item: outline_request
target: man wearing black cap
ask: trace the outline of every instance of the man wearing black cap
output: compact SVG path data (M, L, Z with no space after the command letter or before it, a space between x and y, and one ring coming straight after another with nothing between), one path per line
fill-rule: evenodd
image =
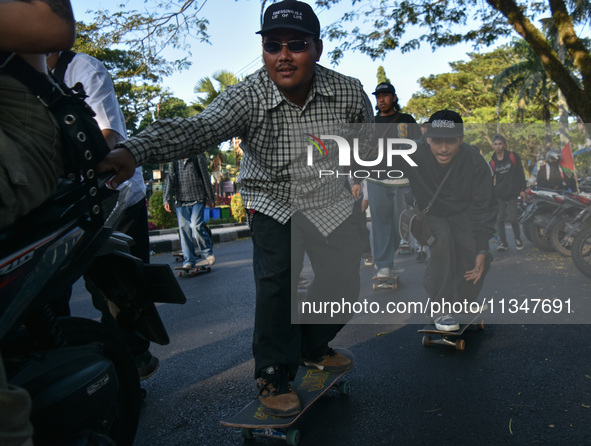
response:
M244 152L238 180L252 233L256 302L253 346L255 373L260 389L259 397L264 411L275 416L290 416L300 412L300 402L289 382L294 378L301 360L307 365L326 370L345 370L352 367L352 360L327 346L348 319L339 319L336 323L292 324L292 297L297 295L297 284L305 252L311 261L315 278L308 291L308 300L328 301L335 299L356 302L359 291L360 242L351 216L354 200L342 177L318 178L318 168L313 166L293 166L295 149L304 144L305 136L294 137L293 124L308 125L327 122L348 123L373 122L371 104L359 81L324 68L317 64L323 50L318 19L309 5L299 1L287 0L270 5L265 12L261 31L264 67L238 84L228 88L202 113L189 118L157 121L139 135L124 142L107 157L100 167L104 171L115 171L115 185L130 176L135 166L148 162L162 162L192 156L235 136L242 137ZM338 157L325 157L320 160L330 168L338 169ZM353 195L359 194L359 186L354 186Z
M412 158L418 167L400 166L410 180L411 189L420 210L426 209L447 173L452 169L433 205L427 212L428 224L434 236L434 242L430 247L430 257L424 277L423 284L432 302L474 302L478 296L490 263L489 240L495 232L495 224L498 206L495 195L491 170L488 164L475 147L464 143L463 121L459 114L450 110L443 110L433 114L428 121L427 130ZM443 314L434 319L437 329L450 331L457 330L464 315Z
M367 178L367 184L372 223L373 255L378 277L390 277L404 271L394 268L394 258L401 241L399 230L399 220L401 211L406 208L405 195L409 188L409 182L407 178ZM376 137L381 138L397 138L416 139L420 138L419 128L414 118L409 114L401 113L394 86L386 82L378 84L373 93L376 97L378 111L375 117L376 124L384 124L376 127Z

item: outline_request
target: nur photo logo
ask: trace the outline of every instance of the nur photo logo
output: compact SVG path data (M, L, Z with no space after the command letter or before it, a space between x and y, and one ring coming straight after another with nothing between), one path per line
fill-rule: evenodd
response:
M346 172L335 169L319 169L319 177L330 176L345 176L363 179L371 176L379 178L387 178L394 179L403 177L402 171L398 170L374 169L358 169L357 166L362 167L393 166L394 157L400 157L413 168L417 166L410 156L417 150L417 143L411 139L395 138L381 138L374 142L366 141L360 142L359 138L352 138L352 145L348 139L342 136L331 134L322 134L318 137L310 133L304 133L307 143L307 166L314 166L315 157L318 162L318 153L321 159L329 158L335 152L327 150L328 140L332 142L331 147L336 143L338 158L338 166L343 167ZM374 159L368 159L366 153L375 153ZM356 167L353 171L352 166Z

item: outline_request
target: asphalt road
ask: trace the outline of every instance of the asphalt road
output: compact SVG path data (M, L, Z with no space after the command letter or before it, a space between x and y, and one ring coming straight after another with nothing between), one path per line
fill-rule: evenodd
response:
M423 348L416 324L382 323L348 324L334 341L334 345L349 348L355 355L355 368L346 376L353 392L347 396L326 396L310 409L298 425L301 430L301 445L530 445L591 444L591 333L588 325L529 324L532 319L523 316L518 323L487 325L484 331L467 333L465 351L439 347ZM250 239L215 245L216 262L212 272L195 277L178 279L187 297L186 305L160 305L159 310L172 339L168 346L153 346L152 352L162 360L160 370L143 384L147 392L135 444L139 446L203 445L216 446L245 444L238 430L220 426L219 421L239 410L256 396L251 353L254 301ZM591 299L591 281L576 270L570 259L540 252L527 241L525 250L497 254L481 295L486 299L570 299L579 315ZM362 295L376 302L401 301L424 295L421 284L424 265L416 263L413 256L399 256L397 262L406 269L399 289L395 291L372 291L370 278L376 270L362 265ZM91 314L92 309L82 288L77 286L72 301L74 314ZM152 262L177 265L171 255L153 256ZM284 444L276 440L262 438L251 444L269 445Z

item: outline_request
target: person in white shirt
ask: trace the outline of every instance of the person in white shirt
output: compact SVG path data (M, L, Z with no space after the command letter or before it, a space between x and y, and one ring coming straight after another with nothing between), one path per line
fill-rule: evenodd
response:
M57 78L71 88L80 82L86 95L85 100L96 114L95 119L108 144L109 148L113 149L116 143L125 140L127 133L125 119L118 102L111 77L107 69L98 59L83 53L75 53L71 51L51 53L47 59L47 64ZM141 167L137 167L133 175L128 181L130 185L130 192L126 200L126 209L115 229L132 237L135 243L130 249L130 253L144 262L150 263L147 212L145 198L146 187L143 178ZM155 373L159 365L159 360L149 352L150 342L130 328L120 326L132 352L141 379L146 379Z

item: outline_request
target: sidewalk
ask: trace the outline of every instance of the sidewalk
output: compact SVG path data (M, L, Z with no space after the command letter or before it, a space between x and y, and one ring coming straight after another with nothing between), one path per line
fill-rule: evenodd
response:
M155 254L180 251L181 250L179 237L178 228L172 229L150 231L150 248L151 254ZM246 238L250 237L250 231L247 224L224 224L220 225L210 226L213 236L213 240L214 244L236 240L240 238Z

